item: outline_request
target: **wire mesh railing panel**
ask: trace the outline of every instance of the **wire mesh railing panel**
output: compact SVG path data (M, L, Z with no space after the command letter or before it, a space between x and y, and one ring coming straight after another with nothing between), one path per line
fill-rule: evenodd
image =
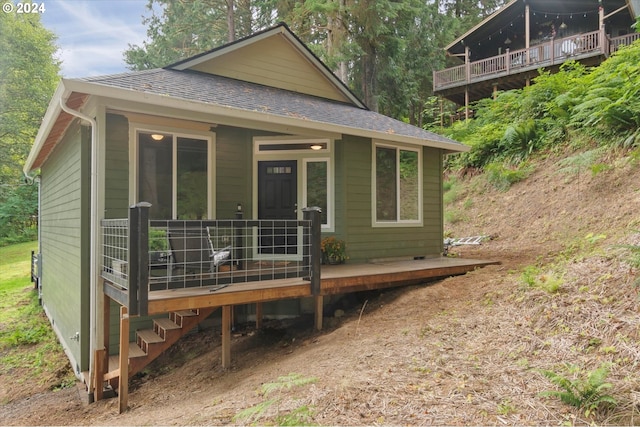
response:
M101 225L103 240L102 249L102 261L101 276L105 279L125 289L128 289L129 279L129 256L128 249L129 227L128 220L124 219L113 219L109 220L102 220Z
M310 268L310 221L233 220L203 221L162 221L152 220L149 226L149 269L150 291L157 290L207 286L222 287L235 283L302 277L308 277Z

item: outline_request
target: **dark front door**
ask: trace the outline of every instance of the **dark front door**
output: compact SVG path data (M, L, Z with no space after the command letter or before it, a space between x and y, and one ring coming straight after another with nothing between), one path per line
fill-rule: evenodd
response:
M297 254L297 227L292 223L287 224L282 220L297 220L297 161L292 161L258 161L258 218L262 220L274 220L263 223L260 229L260 254Z

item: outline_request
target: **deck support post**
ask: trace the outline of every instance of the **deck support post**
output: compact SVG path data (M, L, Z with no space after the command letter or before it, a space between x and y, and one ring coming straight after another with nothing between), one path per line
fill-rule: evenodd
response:
M256 329L260 329L262 328L263 314L263 306L262 302L257 302L255 308L255 317Z
M129 371L129 362L128 358L129 352L129 330L130 328L128 311L126 307L121 306L120 311L120 344L119 367L119 384L118 389L119 413L122 414L128 407L128 393Z
M94 360L95 367L94 372L95 370L94 378L91 380L95 383L93 384L94 390L94 401L98 401L103 399L104 383L104 376L106 372L105 365L105 353L107 352L104 348L95 351L95 355Z
M222 307L222 358L221 365L222 363L222 368L226 369L230 368L231 364L231 317L232 305L226 305Z
M323 295L318 295L314 297L315 314L314 321L314 325L316 330L318 331L322 330L323 322Z
M109 354L110 342L109 338L110 334L110 317L111 299L105 295L103 299L103 319L102 323L103 327L103 348L95 351L94 364L95 366L93 382L94 401L102 400L104 395L104 377L109 369Z

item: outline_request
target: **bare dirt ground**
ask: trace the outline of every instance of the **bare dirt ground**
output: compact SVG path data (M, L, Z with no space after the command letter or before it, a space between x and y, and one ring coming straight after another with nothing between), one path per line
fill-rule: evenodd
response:
M640 165L628 159L608 159L615 166L594 176L590 171L560 172L556 159L540 160L533 175L504 193L491 189L481 177L470 179L451 209L459 210L462 220L446 227L454 236L491 235L480 247L457 247L453 251L457 256L498 260L503 263L430 284L357 295L343 317L328 320L323 332L313 332L311 319L266 323L265 329L235 336L232 348L233 368L221 370L219 331L205 331L188 336L132 382L127 413L117 415L117 398L90 404L82 403L77 387L28 395L14 387L16 397L0 409L0 424L25 425L214 425L230 424L409 425L537 425L640 424L640 300L635 280L639 273L625 262L629 252L620 245L640 245ZM579 366L584 374L610 362L609 390L618 404L591 414L538 394L556 388L537 370L546 368L569 376L565 362ZM523 284L522 273L526 266L538 268L536 278L541 283L560 282L557 293ZM0 378L5 385L12 378Z

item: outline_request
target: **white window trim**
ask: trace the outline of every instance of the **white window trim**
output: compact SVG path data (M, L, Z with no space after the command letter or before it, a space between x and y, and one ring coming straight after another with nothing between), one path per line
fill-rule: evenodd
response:
M393 227L423 227L423 160L423 152L422 147L403 144L391 144L387 142L373 140L372 143L372 173L371 177L372 189L372 213L372 227L378 228ZM376 170L377 166L376 159L376 152L378 147L395 149L397 153L401 150L418 152L418 220L413 220L377 221L377 211ZM399 176L396 182L397 206L397 217L399 218L400 214L400 181ZM400 161L400 155L396 156L397 162Z
M201 139L207 141L207 158L208 204L207 208L208 212L207 219L216 219L216 182L215 159L216 133L211 133L194 131L184 132L184 129L152 125L130 122L129 127L130 131L129 138L129 157L130 161L129 176L129 196L130 204L134 204L138 202L138 176L139 172L138 167L139 144L138 133L156 133L170 134L172 138L172 163L172 184L173 188L172 199L172 219L176 219L177 209L177 177L175 173L177 162L177 138L184 138Z

